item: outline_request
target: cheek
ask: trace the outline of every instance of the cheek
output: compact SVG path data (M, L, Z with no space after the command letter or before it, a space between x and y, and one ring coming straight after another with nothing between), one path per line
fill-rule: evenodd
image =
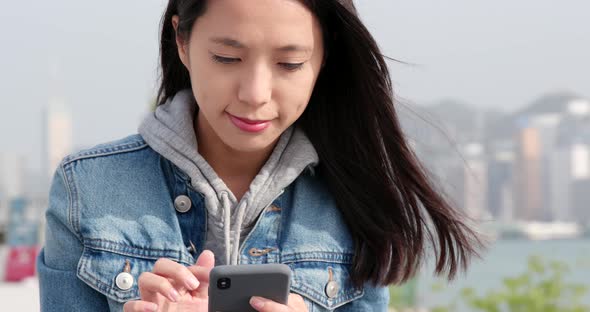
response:
M215 119L223 115L228 105L231 101L231 99L226 92L222 92L211 89L205 86L201 87L193 88L199 108L199 109L203 111L211 122Z
M232 83L231 82L230 75L225 75L214 69L212 65L205 62L192 63L191 77L191 81L197 102L200 108L205 111L221 111L225 110L225 107L231 103L231 97L232 93L230 91Z
M285 127L295 122L303 113L308 104L309 97L302 93L298 92L293 92L284 100L279 102L279 114L281 122Z
M312 93L315 81L315 75L309 74L293 80L285 82L282 86L283 87L279 102L281 106L281 111L285 112L286 117L290 119L299 117L303 112L307 106Z

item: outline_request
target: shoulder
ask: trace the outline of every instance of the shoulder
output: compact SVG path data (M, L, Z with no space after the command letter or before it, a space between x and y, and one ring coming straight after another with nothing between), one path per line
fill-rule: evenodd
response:
M61 164L63 166L67 166L75 162L83 161L89 159L103 158L111 156L115 156L127 153L140 151L145 149L149 149L149 147L143 138L138 134L134 134L121 139L96 145L92 148L86 149L80 151L69 155L64 158Z
M128 214L133 211L138 214L142 211L136 207L145 207L145 202L159 203L170 197L165 186L167 181L167 173L162 169L164 161L160 155L148 146L140 135L132 135L122 139L102 144L70 155L64 158L57 172L62 176L69 200L69 220L78 227L77 232L81 233L83 226L87 220L93 220L105 214L111 215Z
M76 179L80 179L97 181L102 180L107 183L118 175L113 173L116 172L127 175L131 174L133 175L149 173L151 168L158 166L161 159L160 155L151 148L140 135L134 134L121 139L97 145L91 148L83 150L69 155L64 158L57 169L63 173L67 180Z
M103 198L109 198L113 194L124 192L144 192L159 186L167 174L164 173L163 167L166 162L163 157L151 148L140 135L134 134L121 139L97 145L91 148L74 153L64 158L57 170L64 178L65 182L69 187L71 196L93 195L92 199Z

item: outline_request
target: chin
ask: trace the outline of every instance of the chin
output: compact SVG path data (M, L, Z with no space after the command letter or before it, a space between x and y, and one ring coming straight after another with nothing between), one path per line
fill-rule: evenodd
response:
M224 142L234 150L238 152L244 152L249 153L263 151L268 149L271 145L277 141L276 139L260 137L252 137L248 138L242 138L236 139L229 141Z

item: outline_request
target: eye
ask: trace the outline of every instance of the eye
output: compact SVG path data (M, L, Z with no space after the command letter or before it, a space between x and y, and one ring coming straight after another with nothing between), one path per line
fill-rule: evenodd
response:
M235 58L225 57L213 54L212 55L212 59L216 62L223 64L231 64L239 62L240 60L239 58Z
M279 63L280 66L287 70L292 71L298 70L301 69L304 63L304 62L300 63Z

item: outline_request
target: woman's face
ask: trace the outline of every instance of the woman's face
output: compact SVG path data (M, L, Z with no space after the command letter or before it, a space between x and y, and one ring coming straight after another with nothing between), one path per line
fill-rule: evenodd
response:
M197 126L199 135L214 136L233 150L248 152L263 150L274 144L283 131L293 124L301 115L307 106L324 59L324 52L321 28L315 16L300 1L294 0L217 0L208 2L206 12L196 20L189 41L178 41L180 57L190 74L193 92L199 107ZM178 23L176 16L172 23Z

